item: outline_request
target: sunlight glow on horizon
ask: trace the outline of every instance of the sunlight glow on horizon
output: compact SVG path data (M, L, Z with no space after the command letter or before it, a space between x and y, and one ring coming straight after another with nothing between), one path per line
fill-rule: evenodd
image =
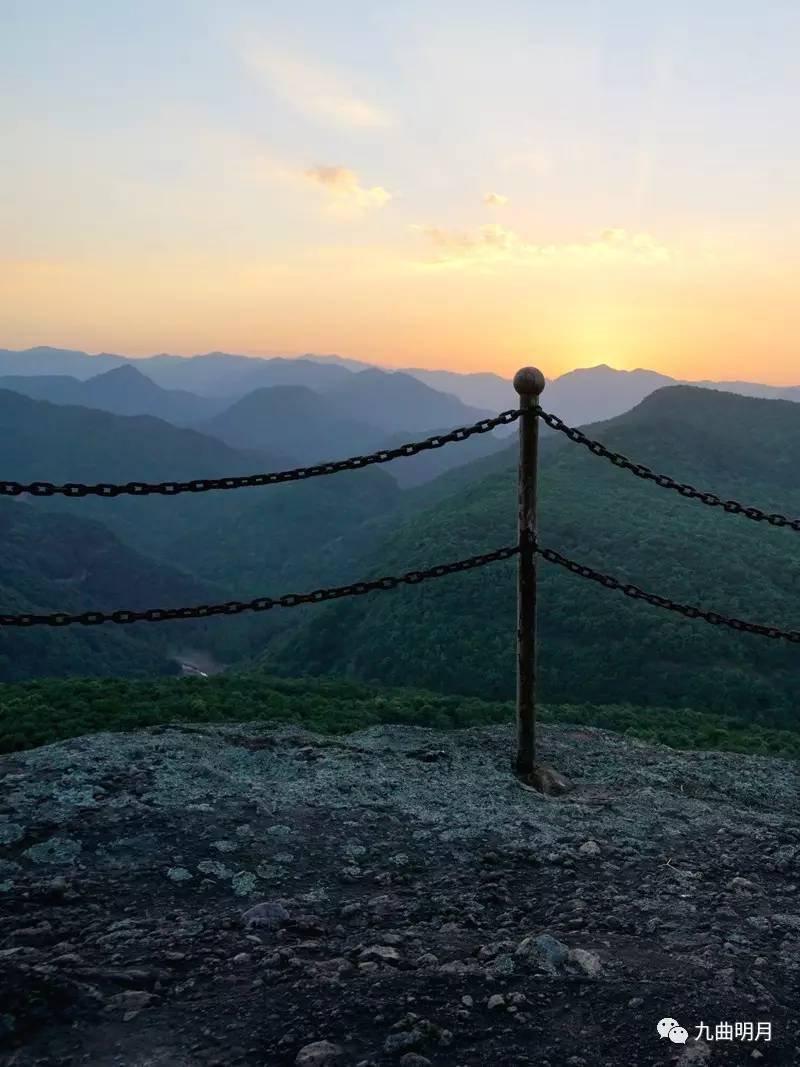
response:
M665 13L632 0L584 4L578 20L568 6L499 0L490 13L474 0L332 8L318 0L300 0L283 11L242 1L166 6L145 0L134 10L87 0L80 11L46 0L34 10L19 4L0 10L3 166L0 170L0 347L51 346L128 354L271 351L331 353L387 366L513 373L521 363L536 361L549 377L601 362L625 371L643 367L684 379L737 379L779 385L799 384L800 146L790 132L800 88L800 6L777 0L767 14L745 0L730 0L723 13L679 0Z

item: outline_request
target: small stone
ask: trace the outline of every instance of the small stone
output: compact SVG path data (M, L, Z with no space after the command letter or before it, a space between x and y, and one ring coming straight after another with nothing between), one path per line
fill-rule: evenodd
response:
M232 958L232 962L237 965L243 965L249 963L251 960L251 956L245 952L241 952L236 955Z
M409 1052L402 1056L400 1060L400 1067L431 1067L431 1061L427 1058L414 1052Z
M507 954L497 956L487 967L485 972L489 975L502 976L510 976L516 972L516 964L513 957Z
M439 962L438 957L432 953L425 953L417 959L416 964L420 967L437 966Z
M580 846L578 850L580 854L588 856L596 856L600 854L601 850L597 842L593 840L589 840Z
M197 864L198 870L205 874L209 874L222 879L233 878L234 872L218 861L208 860L204 860Z
M166 873L168 878L174 882L179 883L192 880L193 876L190 871L183 867L170 867Z
M577 964L586 975L590 977L597 977L603 972L603 966L599 956L593 952L578 948L568 950L570 962Z
M483 974L483 968L477 963L473 961L453 960L440 965L437 973L445 975L456 975L461 976L479 974Z
M404 1030L388 1035L384 1043L384 1052L388 1054L394 1054L405 1050L410 1049L419 1044L424 1040L424 1034L418 1029L415 1028L411 1030Z
M544 795L561 795L569 789L569 783L553 769L545 766L537 766L525 780L526 784Z
M385 945L374 945L363 949L360 953L360 959L392 964L398 963L400 959L400 955L396 949Z
M256 886L257 879L254 873L244 871L240 871L233 876L232 881L232 887L237 896L248 896L254 893Z
M111 997L108 1002L108 1006L112 1008L116 1007L125 1009L126 1014L132 1012L138 1014L141 1010L149 1005L155 998L153 994L142 990L127 990Z
M54 837L25 849L24 855L37 863L74 863L77 856L81 849L81 842L67 838Z
M633 1008L638 1008L644 1003L644 999L640 997L632 997L628 1002L628 1007Z
M736 876L727 883L727 887L734 890L741 895L749 895L750 893L758 891L758 886L752 881L746 878L740 876Z
M19 824L12 822L0 822L0 844L5 845L10 845L22 839L25 834L24 828Z
M504 995L500 994L493 994L487 1001L487 1008L491 1011L500 1009L506 1005L506 999Z
M525 937L516 950L516 956L527 957L530 961L538 963L547 973L555 974L569 960L569 951L568 947L548 934Z
M461 1003L468 1008L472 1008L474 1005L474 1001L473 997L469 995L466 995L461 998Z
M327 1067L335 1062L343 1053L342 1047L326 1040L322 1040L307 1045L300 1049L295 1059L295 1067Z
M679 1058L676 1062L676 1067L696 1067L699 1065L707 1063L712 1054L712 1048L704 1040L697 1040L695 1043L685 1046Z
M278 902L261 902L246 910L242 915L242 919L246 927L266 927L272 929L278 928L290 919L289 912Z

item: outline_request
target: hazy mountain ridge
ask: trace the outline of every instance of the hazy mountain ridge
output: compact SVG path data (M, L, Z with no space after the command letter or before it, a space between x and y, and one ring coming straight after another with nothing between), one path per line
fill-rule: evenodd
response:
M0 374L29 374L67 374L85 378L96 374L99 360L103 369L130 363L165 388L183 388L211 397L227 395L232 401L254 389L276 385L304 385L322 393L346 384L348 379L369 370L414 377L436 390L456 398L469 407L495 412L517 405L511 380L490 372L464 373L416 368L383 368L368 362L331 355L306 354L292 358L245 356L223 353L211 353L188 357L161 355L135 358L103 354L96 355L47 347L16 351L0 349ZM800 386L775 386L739 381L681 380L649 369L617 370L604 364L573 370L548 381L542 404L574 425L614 417L633 407L657 388L674 384L690 384L762 398L800 401ZM427 428L448 423L441 417L428 424Z
M0 377L0 385L34 398L60 404L77 404L125 415L149 414L183 427L192 426L206 436L213 436L235 448L263 451L273 457L273 465L285 468L393 447L417 437L469 424L492 412L467 406L458 399L428 387L411 376L372 368L354 374L334 366L334 380L314 373L314 363L301 360L257 360L215 354L187 359L165 356L125 363L88 380L66 376L38 375ZM390 468L402 486L430 479L442 471L500 447L495 439L471 440L467 446L417 458L405 466ZM214 397L159 386L140 370L142 364L152 365L166 366L173 377L197 376L194 368L199 368L208 379L198 383L202 388L214 384ZM245 385L266 377L271 383L236 395ZM71 365L75 354L65 354ZM315 388L301 383L311 379Z
M291 455L301 464L316 463L332 458L342 458L355 453L372 451L385 444L386 432L339 410L334 398L303 386L287 385L258 389L248 394L221 413L201 424L197 427L237 448L267 449L271 442L280 441Z
M123 415L150 415L178 425L189 426L216 413L226 404L226 400L208 398L183 390L168 390L161 387L131 364L124 364L87 379L63 375L17 376L9 375L0 378L0 389L7 389L30 397L58 404L88 407Z

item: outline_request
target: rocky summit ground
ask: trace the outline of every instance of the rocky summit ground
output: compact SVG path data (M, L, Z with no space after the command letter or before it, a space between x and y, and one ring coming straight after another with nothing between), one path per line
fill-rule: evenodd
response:
M524 789L509 772L512 730L501 727L452 732L381 726L338 739L287 728L176 726L87 737L0 759L0 1063L15 1065L320 1067L484 1067L800 1063L800 780L791 762L717 753L680 753L593 729L551 726L542 730L541 757L570 779L572 791L552 798ZM684 1045L659 1036L656 1023L665 1016L677 1020L689 1036ZM746 1024L771 1023L772 1040L749 1038ZM730 1039L715 1028L727 1022L741 1031Z

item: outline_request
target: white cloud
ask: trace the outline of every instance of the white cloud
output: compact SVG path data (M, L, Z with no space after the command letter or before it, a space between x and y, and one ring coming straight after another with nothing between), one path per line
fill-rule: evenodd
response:
M473 264L551 262L621 262L648 263L663 262L670 258L670 251L647 233L631 233L624 229L608 229L585 242L538 244L527 240L515 231L496 225L486 225L473 232L461 232L429 226L414 227L436 247L438 254L430 264L437 266L460 266Z
M306 115L334 125L352 127L372 127L389 125L389 117L381 107L357 94L337 72L320 65L291 55L263 44L252 44L245 49L244 58L251 71L260 79L267 82L271 89L292 107Z
M341 166L317 165L302 172L304 179L324 189L340 205L365 209L383 207L391 198L391 193L381 186L367 188L361 185L358 175L353 170Z
M508 197L501 194L492 192L485 195L483 199L485 204L489 206L502 206L508 202Z

